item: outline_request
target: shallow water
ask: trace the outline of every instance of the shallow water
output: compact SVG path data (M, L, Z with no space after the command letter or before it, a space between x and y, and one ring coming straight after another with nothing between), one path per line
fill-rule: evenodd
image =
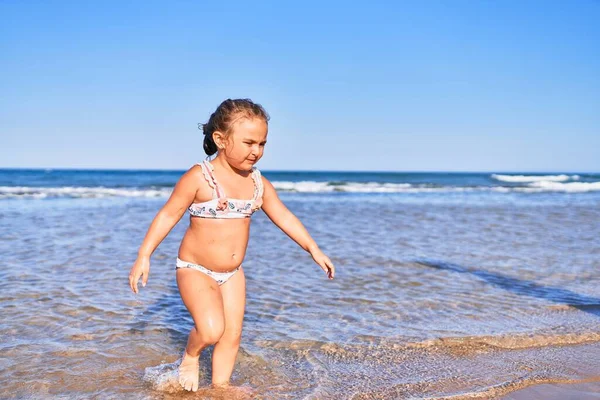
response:
M249 248L244 265L247 281L247 304L242 344L232 379L235 392L207 388L210 382L210 348L202 354L201 392L186 395L175 383L174 372L192 323L178 295L173 264L188 220L186 215L154 253L148 285L136 296L129 291L127 276L149 223L164 202L165 198L60 198L41 200L3 200L0 204L0 304L2 308L0 355L0 398L178 398L184 395L195 398L354 399L493 397L535 383L575 381L600 375L600 268L600 196L596 193L577 194L459 193L422 196L407 194L281 193L282 200L300 218L337 267L336 280L328 281L316 263L261 213L255 214Z

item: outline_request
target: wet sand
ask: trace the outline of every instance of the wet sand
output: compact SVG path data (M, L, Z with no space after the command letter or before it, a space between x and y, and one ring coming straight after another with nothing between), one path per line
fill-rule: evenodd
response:
M531 400L535 399L554 400L583 400L600 399L600 376L589 382L576 383L566 384L568 383L556 384L542 384L528 387L517 391L503 397L502 400Z

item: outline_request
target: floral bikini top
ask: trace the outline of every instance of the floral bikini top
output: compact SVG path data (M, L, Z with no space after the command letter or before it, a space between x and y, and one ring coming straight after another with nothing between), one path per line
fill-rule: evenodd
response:
M200 203L192 203L188 209L190 215L196 217L221 219L248 218L262 206L263 186L260 172L257 168L253 167L251 174L254 184L254 194L252 200L247 200L227 198L221 187L218 183L213 173L214 167L207 160L197 164L201 166L205 178L212 189L213 187L213 198L208 201Z

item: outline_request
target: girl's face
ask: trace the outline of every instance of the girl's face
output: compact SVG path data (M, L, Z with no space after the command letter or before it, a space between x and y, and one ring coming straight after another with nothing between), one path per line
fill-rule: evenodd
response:
M263 119L257 118L243 118L234 123L232 132L224 143L223 154L230 165L239 170L250 171L255 163L263 156L264 148L266 144L268 131L268 125Z

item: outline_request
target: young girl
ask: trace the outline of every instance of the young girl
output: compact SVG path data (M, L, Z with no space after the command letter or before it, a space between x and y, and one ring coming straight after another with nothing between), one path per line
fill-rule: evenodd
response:
M194 321L179 368L179 381L183 388L194 391L198 390L200 353L207 346L214 345L212 364L212 383L215 387L228 385L240 343L245 304L245 278L242 266L249 238L250 218L260 207L277 226L309 253L330 279L334 279L335 269L329 258L322 252L301 223L281 202L273 186L254 166L262 157L267 139L269 116L261 106L247 99L228 100L223 101L202 127L204 135L203 148L208 155L218 154L213 160L194 165L178 181L170 197L151 223L129 275L129 284L134 293L138 293L138 281L141 276L143 286L147 284L152 253L181 218L187 209L190 214L190 224L182 240L176 262L176 278L181 297Z

